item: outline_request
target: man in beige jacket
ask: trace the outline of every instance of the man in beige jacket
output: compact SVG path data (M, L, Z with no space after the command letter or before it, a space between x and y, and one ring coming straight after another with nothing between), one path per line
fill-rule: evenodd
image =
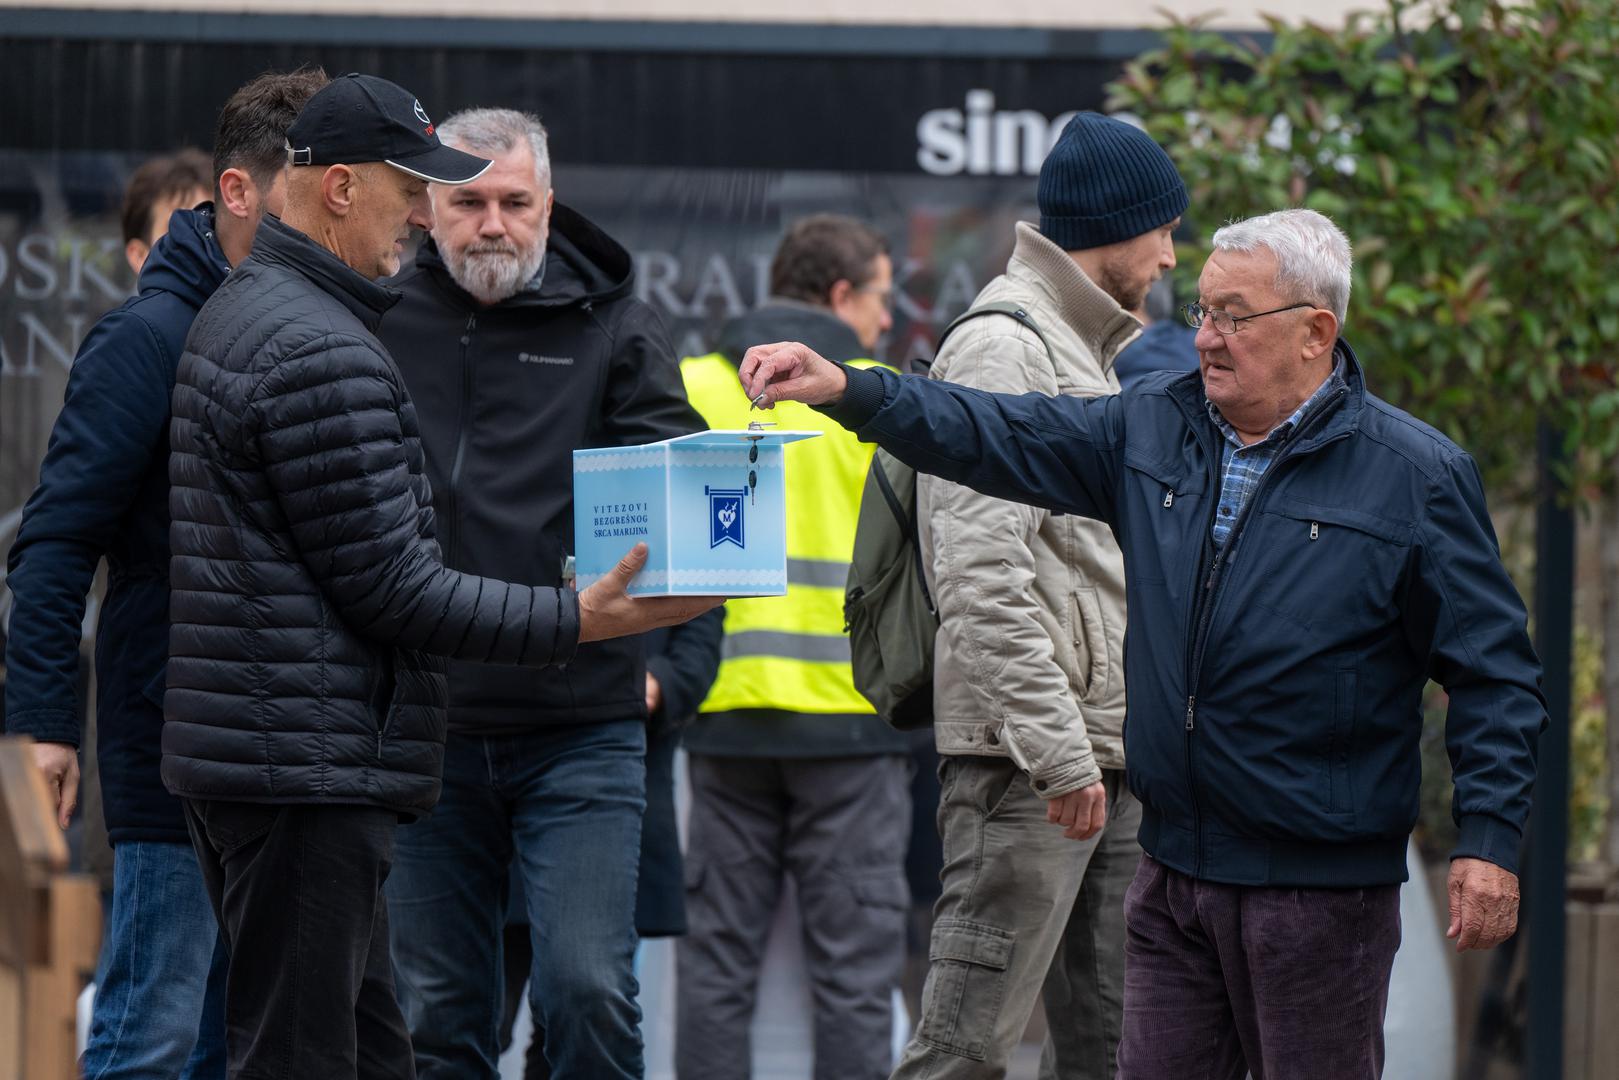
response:
M1125 785L1123 768L1125 583L1122 557L1107 525L989 497L931 476L917 477L924 562L941 621L935 648L935 733L943 764L939 823L945 859L920 1020L894 1078L1001 1078L1043 988L1049 1033L1040 1074L1062 1080L1112 1078L1121 1020L1124 955L1123 898L1139 858L1140 807ZM992 391L1097 396L1120 392L1112 358L1141 331L1130 311L1175 260L1170 236L1188 202L1182 180L1165 152L1139 129L1094 113L1081 113L1068 125L1042 168L1038 191L1040 227L1019 223L1008 269L981 292L974 306L1011 302L1027 317L989 313L965 322L948 338L932 369L933 377Z

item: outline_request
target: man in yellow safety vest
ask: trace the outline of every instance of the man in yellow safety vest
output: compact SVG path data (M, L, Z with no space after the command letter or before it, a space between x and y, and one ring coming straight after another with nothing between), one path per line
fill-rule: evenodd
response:
M785 873L793 878L802 915L806 966L813 986L815 1077L886 1077L891 1059L892 995L903 961L908 896L903 869L911 819L907 741L883 722L854 686L842 608L861 495L873 449L807 406L785 403L769 416L784 430L818 430L824 436L787 447L787 544L789 587L787 597L733 600L728 604L720 673L687 736L692 793L687 869L688 936L679 943L676 1066L682 1080L744 1078L750 1074L749 1032L761 958ZM892 266L884 239L864 223L843 216L819 215L796 222L779 245L770 270L771 295L758 309L727 324L715 353L685 360L681 368L690 402L714 428L745 427L751 410L736 373L750 345L786 340L819 341L818 350L858 367L871 366L877 340L891 326Z

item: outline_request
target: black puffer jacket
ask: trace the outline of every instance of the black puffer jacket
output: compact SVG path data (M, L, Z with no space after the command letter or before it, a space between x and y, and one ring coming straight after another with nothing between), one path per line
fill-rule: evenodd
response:
M578 602L570 592L513 585L447 570L441 563L414 406L374 329L398 295L361 277L303 234L267 217L251 252L197 315L178 370L171 432L171 625L162 768L164 781L176 795L241 801L359 803L421 814L438 799L445 729L443 664L427 654L536 666L568 661L578 644Z

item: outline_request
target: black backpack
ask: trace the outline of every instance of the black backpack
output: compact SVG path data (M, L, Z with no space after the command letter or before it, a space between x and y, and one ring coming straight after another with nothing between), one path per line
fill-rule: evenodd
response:
M934 644L939 624L936 606L927 586L918 534L915 471L881 449L875 453L862 496L844 606L855 686L885 720L899 730L912 730L933 724L933 674ZM998 302L967 310L948 325L939 339L940 350L952 332L970 319L995 314L1010 316L1032 331L1050 355L1050 344L1025 308L1010 302Z

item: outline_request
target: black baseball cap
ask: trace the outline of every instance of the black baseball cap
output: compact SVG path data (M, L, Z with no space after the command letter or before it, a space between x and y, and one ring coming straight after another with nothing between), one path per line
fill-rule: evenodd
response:
M454 185L468 183L488 169L493 162L444 145L421 103L407 90L383 78L352 72L334 80L311 97L286 132L292 166L382 162L429 182Z

